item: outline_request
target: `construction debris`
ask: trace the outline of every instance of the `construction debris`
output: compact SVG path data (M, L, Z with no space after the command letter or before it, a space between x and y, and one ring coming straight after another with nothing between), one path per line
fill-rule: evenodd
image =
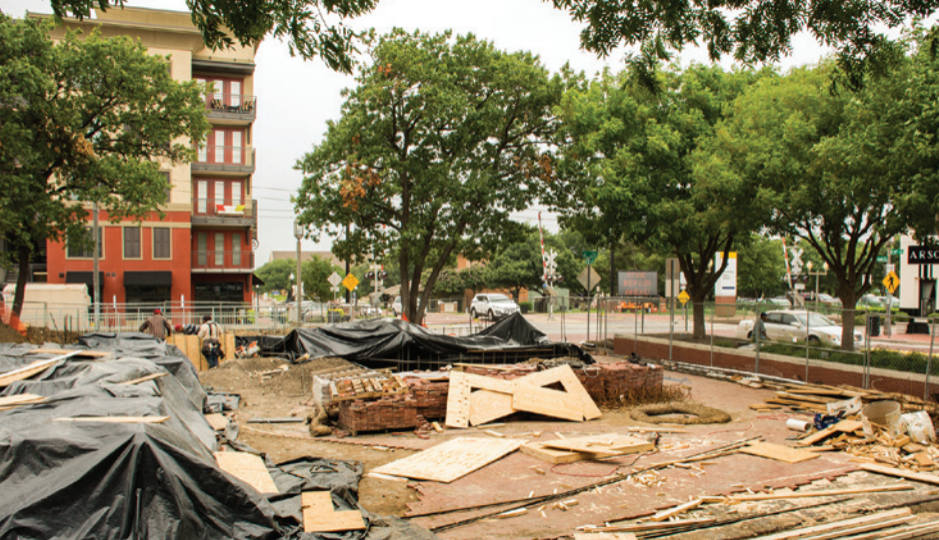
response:
M625 436L614 433L608 433L570 439L560 439L552 441L534 441L524 444L520 449L522 453L550 463L569 463L584 460L594 460L650 451L654 449L654 444L639 438Z
M394 476L449 483L478 469L516 450L527 441L521 439L477 438L459 437L408 457L376 468L372 472Z

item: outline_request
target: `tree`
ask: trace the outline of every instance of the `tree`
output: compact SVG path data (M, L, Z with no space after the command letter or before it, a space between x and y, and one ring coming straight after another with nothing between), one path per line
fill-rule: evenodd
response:
M581 34L581 45L587 50L606 56L622 45L642 45L640 54L631 59L647 83L653 83L655 64L670 57L670 51L679 51L690 45L705 44L711 61L718 61L723 55L732 54L736 60L747 64L773 62L790 53L792 37L806 30L821 43L836 48L839 66L854 85L860 84L866 72L882 72L893 58L891 41L884 34L885 30L901 26L910 18L926 19L939 8L937 0L911 1L833 3L826 0L764 2L760 0L718 0L686 2L642 2L635 0L551 0L555 7L569 12L574 20L587 23Z
M192 14L193 23L199 28L207 45L213 48L225 48L237 43L247 46L259 44L267 35L277 38L289 38L290 54L298 54L306 60L318 56L332 69L351 74L356 44L364 35L355 32L344 24L344 19L349 19L368 13L378 4L378 0L301 0L286 2L274 2L263 0L251 0L231 2L212 0L187 0L187 5ZM125 0L51 0L53 11L59 18L71 15L80 19L90 17L92 8L102 10L123 8Z
M893 139L910 117L893 113L898 109L889 102L902 98L907 89L905 70L897 71L888 79L870 81L860 93L830 91L831 65L824 63L821 67L797 69L784 77L766 78L734 103L734 113L723 129L724 166L737 172L750 183L759 184L761 196L774 208L772 226L777 232L801 239L816 251L838 281L836 294L847 311L843 321L841 347L850 351L854 346L854 318L851 314L858 299L870 289L876 257L893 236L906 230L908 225L901 210L901 198L910 192L910 178L895 176L895 182L883 181L891 176L891 169L906 157L892 154Z
M740 296L755 298L772 297L784 293L787 287L783 281L786 273L781 240L769 238L753 232L750 240L745 247L738 248L737 252L738 282L738 289Z
M331 260L315 255L313 255L309 260L302 263L301 268L303 288L303 299L321 302L327 302L333 299L334 294L330 289L331 285L328 280L329 276L335 271L342 276L342 269L332 264Z
M548 139L555 127L551 109L560 97L561 87L531 53L505 53L472 36L410 34L397 30L379 40L370 52L373 62L358 75L358 87L347 93L340 120L329 124L325 139L297 164L306 175L295 203L300 222L337 238L333 249L340 255L368 252L386 252L395 247L402 278L401 293L404 310L410 321L421 322L437 278L450 259L460 252L471 259L505 241L510 241L520 225L510 220L509 213L529 207L550 172L550 163L543 155L540 143ZM338 238L345 225L351 224L350 233ZM430 271L422 284L425 268Z
M572 85L560 106L563 134L556 190L577 193L581 202L573 208L577 219L570 222L593 230L616 227L629 233L652 252L674 252L687 283L687 290L694 304L694 337L704 338L704 302L723 270L735 240L760 226L764 210L752 204L757 188L727 173L704 152L726 107L759 75L749 71L726 73L719 68L694 65L684 70L673 68L657 74L660 91L652 93L627 73L614 76L607 71L594 82ZM716 253L724 253L720 268L711 268Z
M168 186L157 159L181 164L194 158L193 145L200 143L209 127L200 87L194 82L178 83L169 76L164 57L148 55L144 47L125 37L103 39L95 31L83 39L73 32L55 46L48 37L50 27L34 20L16 21L0 14L0 178L4 187L0 203L0 232L17 248L21 267L28 260L35 241L64 241L91 247L90 235L85 232L87 207L72 201L98 201L113 223L126 217L144 219L165 202ZM21 271L13 309L19 315L28 272Z
M505 246L500 250L489 264L487 285L491 288L499 288L508 289L517 302L522 289L542 290L544 283L544 269L541 251L540 236L538 230L531 230L523 241L513 243ZM580 272L580 266L569 250L565 250L561 241L549 234L545 234L545 249L557 251L557 273L572 279Z
M256 274L265 284L260 288L260 292L264 293L276 290L289 290L294 284L289 276L296 273L296 261L292 259L279 259L268 262L256 270Z

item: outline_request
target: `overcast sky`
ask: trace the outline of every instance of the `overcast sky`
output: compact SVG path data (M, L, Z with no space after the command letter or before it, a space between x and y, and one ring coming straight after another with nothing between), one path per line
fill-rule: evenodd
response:
M254 142L258 158L253 197L259 204L259 246L256 258L258 266L266 263L272 250L295 250L296 244L292 234L293 208L288 198L300 187L301 174L293 169L297 160L322 139L328 119L338 119L342 101L340 91L355 84L353 77L332 72L319 62L290 57L286 43L270 39L261 44L256 58L255 89L259 100ZM358 29L374 27L380 34L396 27L427 32L451 29L458 33L470 33L493 42L498 48L511 51L528 50L538 55L549 70L556 71L568 61L575 70L593 74L607 66L617 71L623 66L624 50L602 60L579 48L580 25L542 0L381 0L378 8L369 15L353 21L352 26ZM794 42L794 54L782 62L782 68L816 62L825 51L810 36L800 35ZM52 13L48 0L0 0L0 9L11 16L22 17L26 11ZM125 3L131 6L186 11L185 0L130 0ZM681 54L682 63L708 62L704 49L690 49ZM320 245L304 240L303 250L329 249L328 237ZM536 223L537 208L517 215L518 219ZM544 226L555 231L557 221L548 215Z

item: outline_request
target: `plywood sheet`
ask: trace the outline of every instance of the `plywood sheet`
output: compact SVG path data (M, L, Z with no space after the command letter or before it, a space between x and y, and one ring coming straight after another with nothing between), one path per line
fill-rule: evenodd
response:
M488 390L476 390L470 394L470 424L476 426L488 423L511 414L515 412L512 395Z
M519 380L527 384L532 384L536 386L545 386L556 382L560 382L566 392L577 397L581 402L581 408L584 416L587 420L599 418L602 414L569 365L563 365L551 369L527 375Z
M258 455L244 452L216 452L215 456L220 469L245 482L261 493L280 493L263 461Z
M223 335L221 341L222 345L222 349L225 354L225 358L222 361L235 359L235 354L236 344L235 335L229 333Z
M228 426L229 422L228 418L222 414L216 413L212 413L210 414L205 414L204 416L206 420L209 424L214 430L219 431L224 430Z
M547 416L581 422L584 418L580 399L565 392L533 386L518 384L513 395L513 408L517 410L540 414Z
M527 441L519 439L476 438L459 437L408 457L382 466L371 471L377 473L423 480L429 480L449 483L486 465L516 450Z
M333 532L365 529L365 524L361 512L357 510L345 511L335 511L329 491L320 491L316 492L301 492L301 497L304 531L308 533L325 532Z
M599 460L609 456L593 453L587 453L550 448L546 446L547 442L529 442L519 448L522 453L543 461L554 464L560 464L588 460Z
M471 388L466 379L466 374L456 371L450 373L450 377L447 401L447 410L445 423L448 427L461 428L465 428L469 427L471 404Z
M811 452L804 450L771 443L757 442L744 447L740 449L741 452L762 457L764 457L788 463L796 463L820 457L818 453Z
M614 433L603 434L585 437L547 441L544 445L549 448L578 452L619 455L644 452L654 450L654 445L646 440Z

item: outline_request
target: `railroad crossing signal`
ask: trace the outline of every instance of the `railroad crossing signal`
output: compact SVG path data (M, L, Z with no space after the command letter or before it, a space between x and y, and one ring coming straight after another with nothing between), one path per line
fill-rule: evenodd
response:
M803 263L801 257L803 253L803 249L797 247L793 247L789 249L792 256L792 259L790 264L791 268L793 274L801 274Z
M898 277L894 271L890 271L884 279L883 282L884 285L891 294L897 289L900 283Z

